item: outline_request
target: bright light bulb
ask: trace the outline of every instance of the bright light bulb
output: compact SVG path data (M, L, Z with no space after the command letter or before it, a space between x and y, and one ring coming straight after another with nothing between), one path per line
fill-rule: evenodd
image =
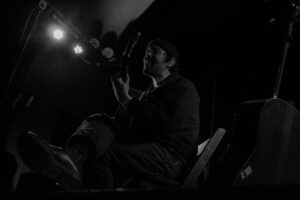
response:
M58 29L57 29L53 31L53 37L58 40L61 40L64 36L64 34L62 30Z
M81 54L83 52L83 48L79 45L76 45L74 48L75 55L76 54Z

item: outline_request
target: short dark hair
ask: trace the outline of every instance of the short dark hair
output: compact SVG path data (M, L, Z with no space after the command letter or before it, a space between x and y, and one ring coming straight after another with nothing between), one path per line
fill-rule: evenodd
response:
M175 58L176 61L174 66L172 67L171 71L177 71L178 60L179 58L179 54L178 50L175 45L168 41L163 39L154 39L148 43L148 47L150 45L156 45L163 49L166 52L167 56L167 61L169 61L172 59L170 58Z

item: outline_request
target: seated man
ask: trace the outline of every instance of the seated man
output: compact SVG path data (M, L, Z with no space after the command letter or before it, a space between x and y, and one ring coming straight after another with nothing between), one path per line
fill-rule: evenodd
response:
M134 95L135 91L129 87L130 78L127 73L125 80L120 77L112 77L112 84L115 96L120 104L116 117L110 117L104 114L96 114L85 119L75 132L68 140L65 148L53 146L34 133L30 132L20 135L17 141L17 148L24 162L33 170L56 181L62 187L66 189L83 188L115 188L120 178L136 176L143 173L155 173L174 180L179 178L192 154L193 150L196 146L199 132L199 97L196 89L192 82L183 77L177 72L178 52L175 46L166 40L156 39L148 43L144 59L143 73L152 79L152 83L148 89L140 95Z

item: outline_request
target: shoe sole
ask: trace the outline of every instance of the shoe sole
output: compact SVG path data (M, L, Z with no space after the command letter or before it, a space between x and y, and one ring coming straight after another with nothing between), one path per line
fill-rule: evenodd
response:
M49 144L43 142L44 140L34 133L29 132L19 136L16 143L17 149L24 163L32 170L48 178L55 180L58 186L65 190L70 190L79 189L81 185L80 181L75 178L69 174L65 172L66 171L52 160L50 153L46 149L48 148L45 146Z

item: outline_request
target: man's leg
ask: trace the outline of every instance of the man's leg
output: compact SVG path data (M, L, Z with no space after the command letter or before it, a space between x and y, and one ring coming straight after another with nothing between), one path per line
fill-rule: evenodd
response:
M97 155L101 155L110 145L114 139L115 126L112 118L105 114L95 114L90 116L83 121L77 129L70 137L66 143L66 150L71 152L77 150L76 154L82 154L81 156L89 160L93 160Z
M170 152L160 145L156 143L149 144L141 144L137 145L127 144L115 144L111 145L103 155L96 158L94 165L93 186L95 188L102 188L111 189L117 186L122 182L119 182L128 178L138 176L145 173L154 173L159 174L168 178L177 179L180 175L184 166L184 162L177 158L174 154Z
M71 136L66 145L66 149L54 146L50 144L35 133L29 132L20 136L17 141L17 146L20 156L28 167L37 172L47 177L54 179L67 189L77 188L81 182L81 173L80 173L82 165L86 160L93 159L97 154L101 154L110 144L114 138L113 130L109 127L108 122L103 122L107 119L100 114L89 117L83 121L75 133Z
M97 155L101 155L111 144L114 139L115 126L114 122L111 117L105 114L95 114L90 116L83 121L77 129L70 137L66 143L66 147L65 148L67 152L79 168L82 168L83 163L87 161L93 161Z

